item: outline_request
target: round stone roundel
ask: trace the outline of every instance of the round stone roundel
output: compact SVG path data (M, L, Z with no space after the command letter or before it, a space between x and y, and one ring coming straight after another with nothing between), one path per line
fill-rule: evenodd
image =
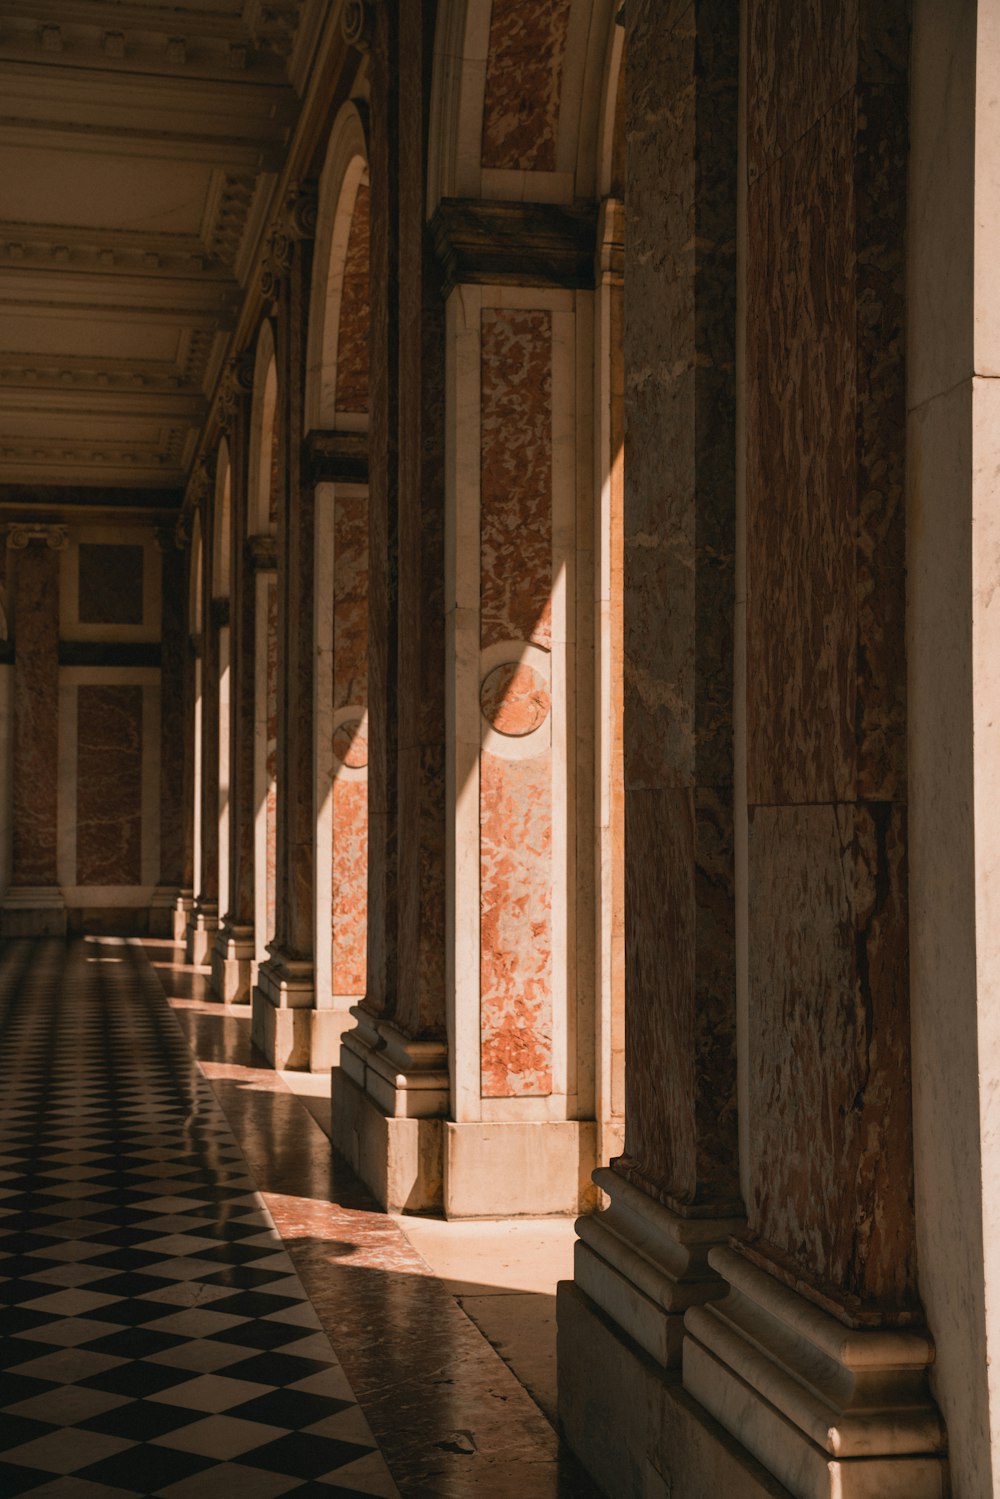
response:
M480 703L483 716L495 731L507 737L520 738L529 735L543 724L550 711L550 698L546 684L540 673L526 663L502 663L487 674L480 687Z
M363 731L362 719L346 719L338 725L333 734L333 751L339 763L351 769L360 769L367 766L368 756L367 736Z

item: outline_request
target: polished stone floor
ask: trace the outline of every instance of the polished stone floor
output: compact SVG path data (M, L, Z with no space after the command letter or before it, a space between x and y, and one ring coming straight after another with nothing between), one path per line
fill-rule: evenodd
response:
M520 1499L588 1499L593 1491L560 1450L552 1426L391 1218L377 1211L298 1097L250 1050L246 1017L210 1002L203 977L182 966L166 944L90 938L7 943L0 950L0 1302L0 1495L268 1496L284 1494L516 1496Z

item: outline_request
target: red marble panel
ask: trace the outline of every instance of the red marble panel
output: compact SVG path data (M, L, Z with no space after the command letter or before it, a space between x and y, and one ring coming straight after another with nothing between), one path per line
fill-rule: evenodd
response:
M136 685L82 685L77 693L77 735L76 880L79 885L133 885L141 883L143 707L143 687Z
M548 171L555 170L558 123L563 67L572 0L548 0L545 4L526 6L522 0L494 0L491 18L484 101L481 165L490 168Z
M867 804L752 809L750 826L750 1053L751 1183L748 1204L757 1249L793 1281L802 1281L852 1318L897 1316L912 1304L915 1289L906 898L906 809L886 803Z
M266 766L266 884L267 940L273 940L276 928L277 850L277 740L278 718L277 630L277 584L270 580L267 587L266 717L267 721Z
M280 485L279 462L279 449L277 423L276 418L271 435L270 462L270 478L268 495L269 501L268 513L270 525L273 529L277 525L278 514Z
M57 880L56 857L57 832L58 712L59 554L36 542L14 556L14 631L16 646L14 677L14 772L12 794L13 880L14 885L54 885Z
M141 625L143 621L143 575L144 551L142 545L121 545L80 543L78 550L78 618L81 623Z
M551 638L552 536L551 502L552 460L552 320L549 311L486 309L482 311L481 394L481 643L484 648L500 641L531 641L547 648Z
M480 977L482 1038L481 1051L483 1097L547 1096L552 1091L552 954L551 909L552 857L551 751L529 759L507 760L486 752L482 756L480 789L481 865L480 869L481 939Z
M749 801L759 803L853 800L857 778L856 382L857 378L853 169L855 106L852 96L835 107L816 130L790 150L749 192L748 335L748 717Z
M358 186L348 237L338 331L335 406L337 411L351 413L368 413L368 379L370 307L369 284L370 228L368 184L363 183Z
M363 724L368 694L368 508L365 496L337 494L334 511L334 575L333 710L354 709L354 715L341 721L334 735L334 765L332 882L332 988L337 995L364 995L366 983L367 921L368 781L337 776L340 765L356 770L367 768L368 746Z

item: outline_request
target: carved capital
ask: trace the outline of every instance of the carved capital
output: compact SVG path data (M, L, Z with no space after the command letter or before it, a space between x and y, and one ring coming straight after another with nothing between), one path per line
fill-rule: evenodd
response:
M220 384L218 399L218 412L220 424L225 431L232 429L241 401L252 392L254 368L254 358L252 352L246 352L229 360Z
M457 284L494 284L547 288L593 288L597 211L592 203L565 205L465 199L442 199L428 227L442 268L445 294Z
M349 45L364 53L370 49L374 25L374 12L371 0L345 0L341 22L343 39Z
M67 529L64 525L52 525L22 524L14 523L7 530L7 546L13 550L24 550L33 542L43 544L53 551L63 551L68 548L69 540Z
M261 293L267 300L274 300L279 294L282 283L290 272L296 243L315 237L318 217L318 195L315 186L310 184L297 184L291 187L267 237L261 269L260 282Z

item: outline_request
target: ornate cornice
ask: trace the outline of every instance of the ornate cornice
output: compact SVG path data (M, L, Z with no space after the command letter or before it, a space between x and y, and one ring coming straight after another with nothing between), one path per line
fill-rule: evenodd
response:
M593 288L597 213L593 204L567 205L443 198L429 224L434 244L443 270L446 294L457 284L494 284L563 289Z

